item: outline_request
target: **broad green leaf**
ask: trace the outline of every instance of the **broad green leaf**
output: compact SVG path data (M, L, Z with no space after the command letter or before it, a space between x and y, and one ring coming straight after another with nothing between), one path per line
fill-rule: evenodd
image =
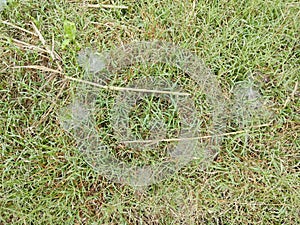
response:
M64 20L64 31L65 39L69 39L70 42L74 41L76 36L76 27L75 23L71 22L66 20L65 22Z

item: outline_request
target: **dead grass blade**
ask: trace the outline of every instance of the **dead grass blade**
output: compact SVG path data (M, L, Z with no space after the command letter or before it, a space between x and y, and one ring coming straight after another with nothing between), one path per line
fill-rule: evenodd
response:
M16 29L20 30L26 33L30 34L34 36L37 36L37 34L25 29L18 26L7 21L2 21L2 23L12 27Z
M181 96L187 96L191 95L189 93L177 92L168 91L154 90L143 89L129 88L124 87L110 86L102 85L92 82L79 79L64 75L65 78L70 80L79 82L98 87L104 89L108 90L121 91L131 91L135 92L152 93L165 94L169 94ZM43 70L41 71L51 72L59 74L63 74L61 71L52 69L44 66L32 65L28 66L15 66L11 68L18 69L25 68L30 69Z
M99 8L114 9L128 9L128 6L121 5L117 5L103 4L84 4L83 6L90 8Z
M268 124L263 124L255 126L249 127L249 129L245 130L236 131L234 132L230 132L218 135L210 135L197 137L183 138L176 138L166 139L148 140L142 140L126 141L122 141L120 142L125 144L138 143L151 143L166 142L179 141L196 140L209 139L215 137L229 136L238 134L245 133L252 129L256 129L264 127L270 126L270 123L266 123Z
M16 69L20 69L24 68L31 69L40 70L48 72L58 73L59 74L64 74L60 71L56 70L43 66L33 65L29 65L31 66L15 66L11 68Z
M35 22L31 22L32 25L34 30L38 36L41 42L45 48L47 52L56 63L56 64L60 71L62 71L62 67L61 66L57 60L61 60L61 58L54 50L54 42L52 39L52 48L51 48L47 45L46 41L41 33L37 27L34 23Z

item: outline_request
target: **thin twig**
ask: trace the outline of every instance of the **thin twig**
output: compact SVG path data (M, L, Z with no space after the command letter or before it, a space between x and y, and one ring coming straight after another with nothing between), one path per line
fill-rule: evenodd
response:
M128 9L128 6L121 5L117 5L101 4L84 4L85 7L94 8L101 8L116 9Z
M44 53L48 53L46 50L34 45L29 44L25 42L15 39L11 39L20 47L27 48L31 50L36 50Z
M67 76L64 76L68 79L79 82L87 84L98 87L104 89L108 90L123 91L129 91L147 93L152 93L165 94L169 94L181 96L187 96L191 95L189 93L175 92L169 91L153 90L143 89L131 88L112 86L108 86L99 84L92 82L79 79Z
M166 142L179 141L196 140L207 139L215 137L229 136L232 135L244 133L247 131L245 130L242 130L238 131L232 132L216 135L210 135L198 137L182 138L174 138L166 139L148 140L142 140L126 141L122 141L120 142L126 144L137 143L151 143ZM251 127L249 128L253 128L255 129L263 127L266 127L270 125L269 122L268 124L264 124Z
M152 93L165 94L169 94L181 96L187 96L191 95L189 93L175 92L170 91L152 90L144 89L130 88L113 86L109 86L103 85L88 81L75 78L65 75L64 76L65 78L70 80L79 82L98 87L104 89L108 90L121 91L129 91L147 93ZM11 67L17 69L24 68L40 70L48 72L58 73L59 74L64 74L60 71L56 70L43 66L32 65L30 66L17 66Z
M27 30L11 23L7 21L2 21L2 23L12 27L20 30L29 34L36 36L39 36L37 34Z
M33 22L31 22L31 23L33 27L33 28L38 36L41 42L44 46L54 61L55 57L53 53L46 44L46 42L44 38L41 33Z
M60 71L62 71L62 68L58 62L58 61L55 60L60 59L60 56L54 51L54 47L52 47L52 49L48 46L43 36L34 23L35 22L31 22L32 25L41 42L53 60L54 61L55 61Z
M295 84L294 88L290 96L288 96L284 104L283 108L285 108L292 99L294 99L294 97L298 89L298 80Z
M19 69L23 68L32 69L40 70L48 72L58 73L59 74L64 74L60 71L56 70L43 66L33 65L29 66L15 66L11 68L15 69Z
M44 38L36 26L32 21L31 23L33 27L33 28L38 36L43 45L46 45L46 42Z
M291 96L293 99L298 89L298 80L295 84L294 88L292 92Z

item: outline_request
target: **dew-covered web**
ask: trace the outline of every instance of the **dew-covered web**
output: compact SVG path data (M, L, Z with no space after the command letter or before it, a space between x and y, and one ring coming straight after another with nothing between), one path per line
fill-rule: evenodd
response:
M76 95L72 104L62 111L61 121L65 129L73 134L79 149L87 161L93 168L113 181L126 183L135 186L146 186L159 181L173 174L192 160L196 158L201 166L206 167L218 153L228 118L233 113L227 113L230 104L223 94L217 80L194 53L171 44L158 41L153 42L138 42L123 46L110 51L106 51L99 54L89 48L79 53L79 63L86 71L83 82L79 82ZM239 87L236 93L237 107L241 112L241 121L246 116L248 104L244 102L245 97L242 93L248 91L251 99L259 97L255 91L251 92L246 88ZM256 101L256 108L262 106Z
M7 1L5 0L0 0L0 11L2 11L6 5L7 3Z

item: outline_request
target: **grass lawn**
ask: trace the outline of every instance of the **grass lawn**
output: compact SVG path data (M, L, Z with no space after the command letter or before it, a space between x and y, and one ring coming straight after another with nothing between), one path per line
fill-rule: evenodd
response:
M0 224L300 224L300 124L300 3L291 0L209 1L150 0L146 1L120 0L110 1L50 0L27 0L23 1L10 0L0 13L0 214ZM78 65L77 56L79 51L88 47L100 52L136 41L148 41L159 40L173 43L192 52L200 57L218 81L226 99L233 98L235 85L250 78L258 85L261 96L269 102L266 106L271 115L260 122L269 126L251 127L255 122L253 117L247 117L247 124L228 124L226 132L233 134L224 137L217 157L204 171L201 167L200 161L196 159L168 178L142 189L136 189L126 184L115 183L92 168L81 155L73 136L64 130L60 122L60 110L72 101L79 82L67 78L82 79L85 71ZM175 114L171 106L163 110L154 99L149 102L164 114ZM136 76L149 73L148 69L141 67ZM145 102L138 115L148 113ZM137 159L151 161L150 152L145 156ZM123 79L118 79L115 85L122 85ZM185 91L192 91L192 86L186 85ZM256 111L263 116L264 111ZM141 117L133 121L140 122ZM249 131L242 131L246 126Z

